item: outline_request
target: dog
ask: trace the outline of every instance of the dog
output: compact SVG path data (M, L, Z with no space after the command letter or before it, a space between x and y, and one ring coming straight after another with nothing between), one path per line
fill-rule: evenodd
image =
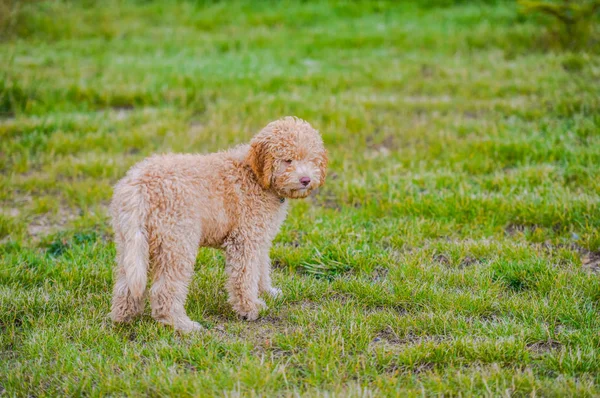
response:
M153 155L132 167L123 179L116 184L110 210L116 245L116 266L111 315L113 322L127 322L143 312L148 275L152 280L149 296L153 319L183 332L199 331L202 326L188 317L184 307L199 247L221 248L225 250L228 300L237 314L249 321L256 320L265 304L259 297L262 292L276 297L282 292L271 284L269 251L288 211L288 199L304 198L325 183L328 159L321 135L306 121L293 117L285 117L269 124L253 137L249 145L241 145L230 150L206 155L190 154Z

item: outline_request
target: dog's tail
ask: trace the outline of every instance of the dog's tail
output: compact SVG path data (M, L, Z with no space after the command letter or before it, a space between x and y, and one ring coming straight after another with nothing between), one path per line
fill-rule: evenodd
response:
M121 288L127 287L132 297L138 299L142 297L146 289L149 258L149 246L146 225L149 207L145 197L145 186L139 185L119 184L115 188L115 199L112 204L113 222L115 233L120 235L119 259L120 265L125 275L126 286L121 286Z

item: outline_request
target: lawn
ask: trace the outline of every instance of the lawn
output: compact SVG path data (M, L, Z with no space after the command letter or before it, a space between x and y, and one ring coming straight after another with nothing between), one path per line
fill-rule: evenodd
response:
M330 396L433 395L599 396L600 388L600 54L597 47L574 52L554 47L546 19L522 15L514 2L423 1L419 2L356 2L26 1L1 0L0 9L0 392L10 396L326 395ZM321 131L330 153L329 180L316 196L294 203L272 250L274 281L284 292L255 323L239 320L226 302L223 254L217 250L200 249L187 306L188 314L207 329L202 334L182 335L153 321L148 313L130 325L114 326L108 318L115 250L106 210L114 183L137 161L159 152L212 152L246 141L267 123L286 114L305 118Z

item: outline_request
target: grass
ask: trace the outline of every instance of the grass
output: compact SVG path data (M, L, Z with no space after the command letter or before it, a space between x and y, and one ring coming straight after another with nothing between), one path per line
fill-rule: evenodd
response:
M597 51L553 52L545 48L546 30L510 2L229 2L154 1L74 2L58 1L4 2L0 48L0 388L8 396L117 395L333 395L337 396L434 395L597 396L600 392L600 206L600 58ZM112 186L132 164L155 152L210 152L246 141L266 123L287 114L305 118L322 132L331 156L330 179L317 196L295 203L272 251L275 281L284 293L255 324L238 320L226 302L222 253L201 249L187 306L190 316L207 327L202 335L180 335L145 316L129 326L113 326L108 319L114 252L106 211Z

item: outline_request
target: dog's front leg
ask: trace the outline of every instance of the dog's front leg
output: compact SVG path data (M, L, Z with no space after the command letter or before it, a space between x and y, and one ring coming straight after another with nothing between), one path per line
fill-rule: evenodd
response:
M266 293L272 297L276 298L282 295L281 289L272 286L271 271L271 262L269 257L270 247L265 247L261 253L260 268L259 293Z
M252 321L258 318L260 309L266 307L263 301L258 298L259 290L259 284L261 273L261 251L259 247L247 242L231 242L226 245L226 271L228 275L227 289L229 294L229 301L235 311L244 319Z

